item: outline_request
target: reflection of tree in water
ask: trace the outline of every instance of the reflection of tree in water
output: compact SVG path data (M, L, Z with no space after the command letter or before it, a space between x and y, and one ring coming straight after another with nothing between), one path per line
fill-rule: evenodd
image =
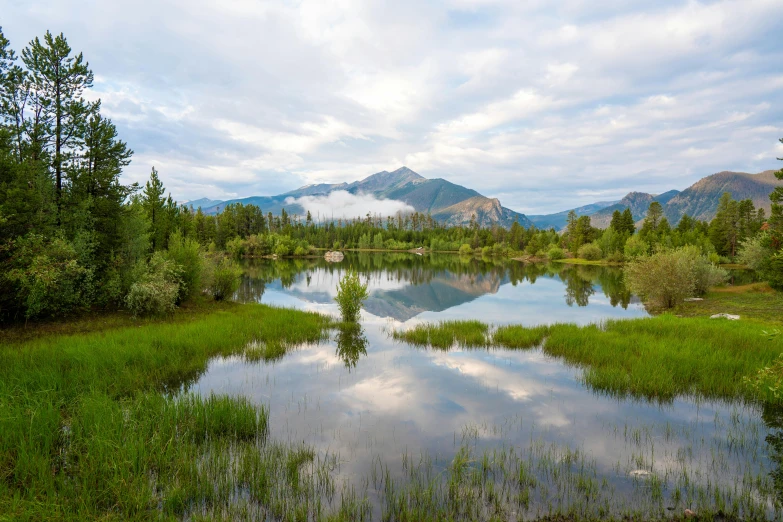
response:
M598 281L604 293L610 300L611 305L615 307L619 305L624 309L627 309L632 295L625 285L622 271L618 269L608 269L602 271L598 277Z
M560 272L560 276L566 286L565 302L569 307L575 304L580 307L588 306L589 301L589 297L595 294L595 290L593 286L592 280L587 277L591 273L578 270L572 267L570 267Z
M336 338L337 344L336 355L342 359L346 367L350 370L356 367L359 359L367 354L368 341L359 323L344 323L339 326Z
M783 408L779 406L772 406L765 403L762 410L762 418L770 432L765 439L768 445L768 452L771 463L771 467L770 476L772 477L777 501L783 503Z
M241 280L240 285L234 298L240 302L260 302L265 291L266 282L263 280L245 276Z
M566 303L570 305L587 306L591 296L595 294L596 284L600 286L612 305L627 308L631 300L631 294L625 287L621 270L608 267L584 265L575 266L561 263L541 264L529 264L501 258L479 258L445 254L415 255L408 253L360 253L348 254L341 263L329 263L322 259L307 259L249 260L243 263L246 275L238 298L245 300L259 300L266 284L279 280L282 287L288 289L297 281L309 281L313 272L318 271L338 277L348 270L356 270L364 279L405 282L412 286L428 285L437 280L462 281L480 291L481 283L491 280L503 284L504 279L515 285L526 280L533 284L541 277L549 278L558 277L566 284Z

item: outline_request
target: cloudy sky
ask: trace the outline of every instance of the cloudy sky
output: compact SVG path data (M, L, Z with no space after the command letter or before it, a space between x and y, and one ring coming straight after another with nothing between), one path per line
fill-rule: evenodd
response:
M599 200L618 199L631 190L654 192L686 187L703 176L723 170L758 171L780 167L783 107L783 0L696 1L646 0L393 0L210 1L206 0L0 0L0 25L17 50L47 30L64 33L75 50L82 51L96 74L93 92L136 154L124 177L129 181L144 181L154 165L176 200L277 194L309 183L350 181L405 165L427 177L442 177L500 199L504 205L528 214L556 211Z

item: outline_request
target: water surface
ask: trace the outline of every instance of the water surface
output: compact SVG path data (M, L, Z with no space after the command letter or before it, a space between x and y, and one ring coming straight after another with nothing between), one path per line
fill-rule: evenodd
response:
M446 468L464 443L479 451L511 448L537 463L542 482L557 480L547 468L563 461L563 451L577 451L602 491L608 511L621 513L631 505L654 513L671 508L721 505L715 497L733 489L735 500L743 496L742 476L768 478L768 469L774 468L765 437L771 433L755 406L683 397L665 404L602 395L584 386L580 370L546 355L540 350L427 350L392 340L389 333L421 322L449 319L477 319L496 325L514 323L530 325L559 322L590 323L608 319L646 317L647 311L623 286L621 272L613 268L556 264L547 266L449 256L419 256L411 254L348 254L342 263L331 264L318 260L248 262L239 299L338 315L334 299L339 279L348 268L356 269L369 284L370 296L362 313L360 334L336 333L329 342L299 347L274 363L248 362L241 356L215 359L193 389L198 392L242 395L269 407L272 437L311 444L321 453L339 454L339 476L375 498L379 492L365 478L380 461L398 478L404 475L406 457L432 459L435 472ZM543 514L553 507L563 509L585 498L558 492L562 485L551 483L551 492L539 486L530 505L518 513ZM748 487L745 498L770 508L767 492ZM652 502L647 480L652 476L664 484L660 498Z

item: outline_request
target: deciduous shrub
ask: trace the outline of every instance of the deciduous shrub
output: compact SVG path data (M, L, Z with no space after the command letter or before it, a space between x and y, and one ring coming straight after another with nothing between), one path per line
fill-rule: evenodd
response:
M763 268L765 264L771 257L773 253L772 249L768 245L768 234L760 234L747 239L741 243L741 247L738 256L738 261L743 264L754 270L759 270Z
M347 322L354 322L358 320L362 304L369 296L367 284L362 284L360 280L359 275L355 272L349 270L338 283L337 294L335 300L338 304L343 320Z
M17 288L19 302L23 303L24 314L26 318L44 317L71 313L89 304L93 278L93 272L81 265L78 260L78 253L72 244L62 238L47 239L42 236L34 234L25 237L18 242L15 254L16 268L10 270L5 278Z
M162 252L156 252L148 263L141 263L137 269L137 280L131 285L130 290L125 300L127 308L136 316L148 316L163 315L173 312L176 308L177 299L182 283L182 269Z
M564 251L560 247L554 246L548 250L547 254L546 254L549 259L553 261L562 260L565 256Z
M726 271L713 265L694 247L685 247L675 250L664 250L650 256L642 256L638 257L625 266L624 273L628 288L642 298L652 309L668 309L680 303L686 298L703 293L712 286L724 281L727 275Z
M212 260L213 265L209 271L210 272L209 291L215 300L223 300L230 299L239 287L241 279L242 270L236 262L229 258L225 257L220 257L217 261Z
M650 248L648 243L640 238L637 234L628 239L624 247L624 256L626 259L630 259L649 254Z
M599 260L604 256L599 246L594 243L588 243L583 245L579 248L577 253L578 257L582 259L594 261Z
M179 230L170 236L167 257L179 266L181 271L181 282L178 293L177 300L178 304L197 295L201 292L202 288L201 282L203 267L203 261L200 246L198 242L190 238L184 238Z
M469 244L462 244L459 248L459 254L462 255L468 255L472 254L472 249Z

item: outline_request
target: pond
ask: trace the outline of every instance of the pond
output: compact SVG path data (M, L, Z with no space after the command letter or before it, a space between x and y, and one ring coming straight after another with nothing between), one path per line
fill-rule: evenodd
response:
M312 446L321 457L334 456L334 470L344 487L366 497L374 520L397 509L388 497L438 482L459 463L476 472L471 482L458 486L459 494L477 504L481 519L500 513L500 519L530 518L556 512L598 517L636 513L652 516L682 515L685 508L733 511L744 515L777 516L774 473L779 474L773 454L783 443L772 414L753 405L682 397L666 403L605 396L586 387L581 370L536 350L481 349L422 350L391 338L391 332L425 322L473 318L492 324L594 323L604 320L648 316L640 301L624 288L620 269L594 266L538 265L441 255L347 253L343 262L331 264L321 260L248 261L238 299L338 315L334 299L338 279L350 268L358 271L370 288L358 333L336 332L328 342L298 347L274 362L252 362L241 356L213 360L191 391L245 396L270 410L270 437ZM439 484L444 502L454 484Z

